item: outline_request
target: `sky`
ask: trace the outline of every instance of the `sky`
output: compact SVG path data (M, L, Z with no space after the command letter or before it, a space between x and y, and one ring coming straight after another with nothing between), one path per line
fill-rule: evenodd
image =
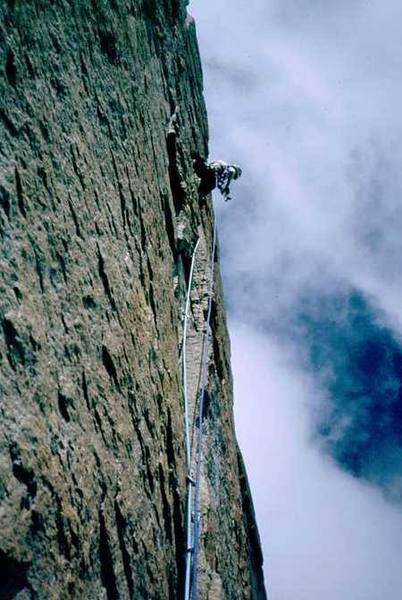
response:
M401 4L393 0L250 0L246 3L237 0L191 1L190 13L195 17L204 71L205 92L210 124L210 157L240 164L244 175L233 187L230 204L215 196L226 299L232 345L237 435L248 467L265 560L265 574L269 600L400 600L402 583L402 318L399 301L402 295L402 117L402 48L400 42Z

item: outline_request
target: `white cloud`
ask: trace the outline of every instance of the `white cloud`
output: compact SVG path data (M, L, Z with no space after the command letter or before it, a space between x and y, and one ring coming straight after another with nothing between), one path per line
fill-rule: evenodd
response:
M341 473L329 460L325 460L309 442L309 429L305 408L321 392L305 374L295 371L294 365L285 352L257 332L236 322L231 322L233 365L235 374L236 424L238 437L249 468L250 483L255 492L254 499L266 561L265 570L269 597L273 600L317 600L324 597L328 600L399 600L402 581L400 558L402 551L402 513L386 503L379 492Z
M308 289L324 293L346 284L366 292L384 312L389 325L400 335L402 331L400 300L402 293L402 120L399 113L402 99L402 51L400 43L401 2L374 0L269 0L193 2L190 9L196 18L204 70L211 136L211 155L242 164L244 176L232 189L233 202L227 206L217 200L224 275L229 308L237 320L232 323L238 428L249 469L272 587L271 600L333 599L352 600L398 599L402 581L399 567L401 528L399 512L383 501L376 491L341 473L307 442L310 412L303 403L313 392L316 406L325 405L325 396L304 374L281 364L280 339L269 334L272 325L288 317L300 293ZM250 329L241 329L240 321L267 332L264 340ZM254 420L245 408L255 402Z
M400 276L396 293L395 282L383 277L383 262L371 254L356 234L356 227L363 227L376 208L366 195L360 197L356 215L356 187L361 180L367 182L376 177L379 162L390 171L385 193L398 203L402 192L402 177L398 174L401 156L402 121L399 117L399 106L402 95L402 81L398 75L402 56L394 23L402 9L396 7L393 14L379 2L342 4L328 12L319 9L320 3L288 2L284 4L253 2L246 12L243 3L219 0L208 7L194 5L200 32L201 48L204 58L213 154L240 161L252 188L250 194L259 205L255 219L250 219L247 234L253 240L245 257L251 272L266 266L266 257L292 253L298 260L298 273L308 279L318 258L330 263L333 272L351 279L358 285L381 297L388 310L399 313ZM238 224L235 211L226 211L223 225L231 233L224 239L232 239ZM225 266L227 274L235 276L237 265L229 259ZM237 196L241 199L244 189L240 183ZM402 214L399 210L397 225L402 225ZM293 277L295 269L291 269L284 277ZM274 235L280 231L280 244ZM274 269L276 259L268 266Z

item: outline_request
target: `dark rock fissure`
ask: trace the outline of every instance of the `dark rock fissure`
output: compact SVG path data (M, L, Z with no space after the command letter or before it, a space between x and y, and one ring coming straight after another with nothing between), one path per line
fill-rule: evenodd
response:
M113 311L117 310L115 302L110 286L108 277L105 270L105 264L103 258L98 248L98 269L99 275L103 285L105 293L109 301L111 307Z
M5 70L6 76L8 81L11 86L15 87L17 82L17 70L15 62L15 59L13 51L10 48L7 53L6 65Z
M263 557L261 547L260 539L255 519L254 507L243 459L239 451L237 456L239 472L239 476L243 513L247 521L249 534L248 547L248 557L251 564L253 573L258 574L263 564ZM266 599L264 584L263 579L255 577L254 584L256 587L256 598Z
M171 192L176 212L178 214L185 204L186 195L182 183L182 178L178 166L176 132L172 132L167 134L167 149L169 165L169 176Z
M28 587L27 572L29 564L18 561L7 555L0 549L0 596L1 600L12 600L21 591Z
M35 498L37 493L37 483L35 479L34 473L31 469L24 467L18 447L13 443L10 447L10 455L12 463L12 471L15 478L20 482L26 486L26 495L21 498L21 508L30 509L32 502Z
M63 418L66 422L70 422L70 418L69 409L73 407L73 402L71 398L67 398L66 396L59 392L58 395L58 406L61 414Z
M13 138L18 136L18 130L11 119L10 118L4 111L4 110L0 109L0 117L4 124L7 130Z
M165 217L166 229L169 241L169 243L172 253L174 261L177 259L177 247L174 226L174 216L172 212L167 194L162 194L161 199L162 209Z
M106 346L102 346L102 362L104 367L110 378L113 381L117 388L119 388L119 385L117 371L113 360Z
M99 34L100 45L101 51L113 65L119 64L119 55L117 47L117 38L115 34L111 32L105 31L99 31L98 36Z
M132 573L132 568L130 560L130 555L127 549L125 538L125 534L127 527L127 522L123 516L117 501L115 501L115 514L116 524L119 541L120 548L122 556L124 571L127 583L131 598L134 598L134 585Z
M23 344L12 322L5 317L2 322L4 337L7 349L7 358L11 367L15 370L20 362L23 366L25 363L25 349Z
M16 183L17 201L19 209L22 215L22 216L26 218L26 213L25 204L22 185L21 178L19 172L17 168L15 168L15 179Z
M107 595L107 600L119 600L119 595L117 586L116 577L113 567L114 562L109 541L103 510L99 509L99 554L101 578L104 587L105 587Z
M0 206L4 211L8 219L10 215L10 205L11 207L10 199L10 195L8 191L2 186L0 186Z

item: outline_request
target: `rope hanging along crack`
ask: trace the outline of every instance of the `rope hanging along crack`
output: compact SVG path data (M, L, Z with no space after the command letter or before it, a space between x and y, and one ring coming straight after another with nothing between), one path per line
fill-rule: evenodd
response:
M213 228L213 237L208 292L208 305L202 344L200 376L193 419L193 425L198 422L197 449L195 463L195 478L192 474L193 450L193 441L190 432L189 406L187 376L187 332L191 289L196 255L200 240L198 239L193 252L187 293L183 332L182 355L182 375L185 417L185 423L187 474L186 479L187 483L186 546L186 556L185 589L184 600L197 600L198 584L198 562L201 525L200 499L201 493L201 476L204 446L204 435L203 418L206 388L208 383L208 369L210 330L210 324L212 312L213 291L217 237L217 223L212 210ZM204 195L208 194L217 186L225 200L230 200L230 183L241 176L243 170L237 165L231 165L221 161L215 161L210 163L199 155L195 155L193 163L194 170L200 179L199 192Z
M193 252L188 285L185 309L183 331L182 354L182 370L183 392L184 400L185 422L186 453L188 477L190 477L191 465L191 452L190 431L189 408L187 374L187 334L192 285L196 256L200 241L199 237L193 250Z
M187 496L186 519L186 560L185 583L185 600L189 600L190 585L191 563L193 543L192 512L192 505L193 501L192 496L193 486L196 486L191 472L192 452L190 434L189 404L188 393L187 370L187 334L192 285L196 255L200 241L198 237L193 253L189 277L186 301L183 330L182 357L182 374L184 403L185 425L186 456L187 468Z
M201 485L201 474L204 444L203 416L204 408L205 393L208 380L208 364L210 332L210 324L212 311L213 291L215 264L215 258L217 235L217 222L213 214L214 223L213 228L213 240L211 258L209 286L208 287L208 307L204 333L201 366L201 376L199 393L198 412L198 431L195 482L193 518L194 520L194 531L192 549L192 553L188 552L187 554L192 559L190 579L190 586L191 600L197 600L198 576L198 567L199 545L201 526L200 501Z

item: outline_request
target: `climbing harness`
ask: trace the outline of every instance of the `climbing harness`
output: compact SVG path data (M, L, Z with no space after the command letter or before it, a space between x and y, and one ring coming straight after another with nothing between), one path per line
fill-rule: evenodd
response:
M200 500L201 484L201 474L203 455L204 439L203 416L206 386L208 382L208 362L210 331L210 324L212 311L213 289L217 231L216 220L214 219L212 252L211 256L210 275L208 285L208 306L202 346L199 387L197 394L197 400L194 415L198 423L197 448L195 462L195 477L192 476L192 444L190 434L190 426L187 371L187 335L191 290L196 256L200 240L198 239L193 252L186 301L183 330L182 357L182 370L185 424L187 471L187 502L186 525L187 529L186 540L186 562L184 600L197 600L197 585L199 542L201 527Z

